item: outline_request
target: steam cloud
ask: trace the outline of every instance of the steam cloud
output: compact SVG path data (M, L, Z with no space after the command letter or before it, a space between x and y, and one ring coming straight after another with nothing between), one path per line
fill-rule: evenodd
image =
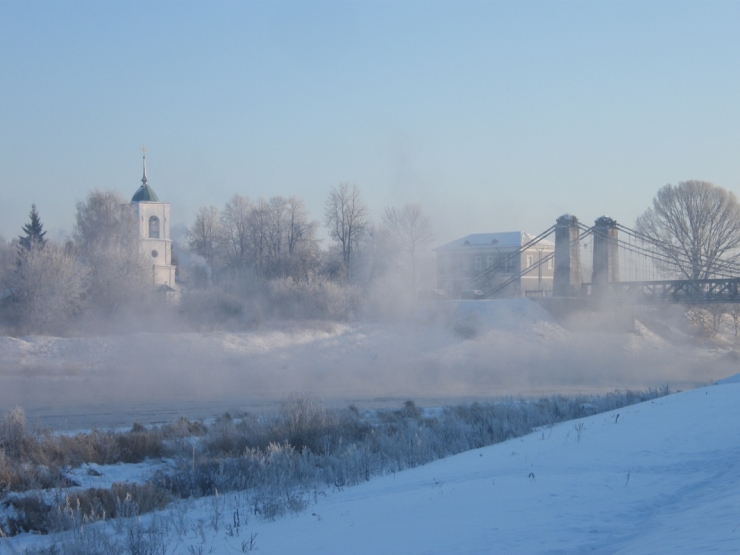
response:
M26 409L30 421L61 428L120 425L168 419L181 415L207 417L228 409L259 411L272 409L291 392L306 392L321 398L330 406L398 404L408 398L425 405L446 404L459 400L511 396L533 397L555 393L586 393L665 386L684 390L734 373L735 361L720 350L709 350L665 340L642 327L639 334L575 333L564 330L539 306L528 300L506 301L426 304L410 319L349 324L314 321L277 324L263 331L196 333L136 333L106 337L54 338L50 337L0 338L0 406L8 408L18 405Z

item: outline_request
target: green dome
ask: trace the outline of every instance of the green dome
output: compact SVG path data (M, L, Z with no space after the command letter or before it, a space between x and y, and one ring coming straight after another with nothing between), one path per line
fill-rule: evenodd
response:
M146 173L146 159L144 155L143 160L143 171L142 184L131 199L131 203L140 202L160 202L156 194L151 187L148 186L148 181Z
M134 195L131 200L132 203L137 202L160 202L156 194L151 187L149 187L146 183L139 187L139 188Z

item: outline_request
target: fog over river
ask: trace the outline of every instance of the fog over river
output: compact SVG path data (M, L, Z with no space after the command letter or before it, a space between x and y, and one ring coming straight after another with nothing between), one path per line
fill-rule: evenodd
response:
M360 322L356 323L304 322L266 326L261 330L233 333L135 333L113 336L70 338L42 337L0 338L0 409L23 407L31 424L69 430L92 427L129 426L135 421L150 423L179 417L208 418L227 410L273 411L286 396L299 391L323 399L328 406L397 406L408 398L430 407L466 400L511 396L533 397L555 393L587 393L669 386L673 389L688 389L736 373L738 364L732 348L697 342L673 329L673 338L662 337L638 323L636 333L567 332L534 302L520 300L460 304L446 316L403 323Z

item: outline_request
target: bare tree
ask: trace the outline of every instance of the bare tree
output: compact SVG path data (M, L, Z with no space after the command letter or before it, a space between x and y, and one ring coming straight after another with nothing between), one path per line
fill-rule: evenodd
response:
M315 237L317 223L309 221L303 202L295 197L286 199L281 196L274 196L267 200L260 198L255 203L244 197L235 195L224 208L220 218L220 247L227 255L229 266L235 270L250 269L256 275L264 278L281 277L305 278L311 266L317 264L318 252L318 242ZM202 222L196 221L200 230Z
M257 275L263 276L267 276L271 267L270 262L269 238L270 234L270 207L267 201L260 197L253 206L249 216L250 225L251 263Z
M285 208L286 212L286 243L288 254L286 273L294 279L308 279L309 273L319 265L319 242L315 236L319 225L317 221L309 220L308 213L302 200L294 196L287 199Z
M215 262L223 236L218 208L214 206L200 207L196 213L196 217L193 225L189 228L187 233L189 246L192 251L203 257L213 270Z
M222 243L228 259L229 266L238 271L246 267L250 258L251 241L250 232L251 223L250 218L253 207L252 203L248 198L235 194L225 206L221 216L221 224L223 232Z
M312 265L316 264L317 259L318 243L315 237L317 222L309 222L303 201L295 197L285 198L281 196L270 197L265 206L267 217L259 220L266 225L267 251L264 274L273 277L291 277L295 279L306 279Z
M274 267L274 271L279 272L282 259L287 250L288 215L287 210L287 201L281 196L276 196L270 198L267 204L267 221L268 227L267 231L268 249L268 256Z
M740 246L740 203L733 193L707 182L699 181L685 181L675 186L669 184L660 189L653 200L653 206L649 208L637 219L636 226L639 231L656 241L663 255L670 260L679 273L690 279L707 279L718 273L729 273L722 271L727 265L736 262L740 256L735 250Z
M414 288L418 286L417 273L418 258L421 252L426 247L433 241L435 236L431 220L428 216L424 214L420 204L406 204L400 208L392 207L385 210L382 220L383 224L402 251L408 255L411 269L411 284Z
M301 243L307 240L313 241L318 223L314 221L309 221L307 212L303 201L294 196L287 199L286 209L288 214L287 233L287 244L289 253L292 255L296 253Z
M368 224L364 232L354 255L353 268L353 282L366 287L374 283L379 284L383 281L387 285L386 279L395 280L399 269L398 264L399 250L388 230L385 226L381 225Z
M349 278L354 249L368 226L368 210L361 197L361 191L356 184L341 183L337 188L332 188L325 205L325 221L331 238L337 242L341 248L343 264Z

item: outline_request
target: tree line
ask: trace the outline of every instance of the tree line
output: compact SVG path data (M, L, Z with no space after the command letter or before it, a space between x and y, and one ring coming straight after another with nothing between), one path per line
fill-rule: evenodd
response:
M384 257L387 264L393 264L405 277L408 286L413 289L419 286L417 270L419 259L435 238L431 221L418 204L407 204L400 207L389 207L384 212L379 225L373 224L359 186L342 183L330 191L325 204L324 223L333 244L323 252L317 236L320 222L310 219L302 198L277 196L253 201L236 193L220 210L214 206L200 207L188 232L189 250L201 257L209 272L209 280L220 281L247 273L261 278L290 278L294 280L309 280L312 276L323 275L351 282L361 281L361 270L369 265L379 265L380 261L372 261L373 256Z
M131 213L123 208L128 203L118 192L94 190L76 205L75 226L69 240L61 243L48 240L35 204L21 235L13 242L0 241L0 317L6 327L29 332L60 333L85 321L88 328L103 329L113 322L155 314L178 312L194 319L205 318L212 324L231 315L236 322L269 315L275 309L287 316L345 317L356 311L363 295L383 280L395 281L402 289L412 294L422 281L417 268L434 238L431 221L418 203L386 208L377 224L373 222L358 185L343 183L331 189L325 203L324 221L331 243L324 246L318 236L320 223L310 217L302 198L278 196L253 200L236 193L222 208L207 205L197 210L184 247L192 259L189 269L181 271L182 297L178 310L163 307L153 288L151 262L139 252L136 224Z
M213 326L228 319L238 324L277 314L290 317L345 318L369 306L369 300L403 311L402 296L410 300L419 286L434 287L434 267L427 253L435 236L432 223L418 203L386 208L375 223L358 185L343 182L330 190L324 203L323 224L331 241L324 245L317 235L322 223L310 217L302 198L277 196L252 200L236 193L223 207L207 206L199 208L187 233L187 249L192 258L178 313ZM118 192L94 190L76 205L75 226L70 239L60 244L47 238L35 203L20 236L10 243L0 239L0 318L6 327L27 332L62 333L73 323L87 322L88 329L101 330L112 322L164 313L152 286L152 271L149 260L139 252L136 227L131 212L121 208L129 203ZM740 259L740 204L735 194L705 181L687 181L661 187L649 208L636 220L637 231L652 239L669 263L663 269L667 278L706 279L734 268Z

